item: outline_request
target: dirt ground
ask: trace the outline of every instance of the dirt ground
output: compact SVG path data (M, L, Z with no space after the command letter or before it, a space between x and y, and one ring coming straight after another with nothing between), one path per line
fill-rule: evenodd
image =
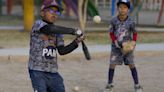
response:
M83 55L84 54L70 54L65 56L61 56L60 55L58 65L59 63L59 71L62 76L63 76L66 88L66 92L73 92L72 89L73 87L77 86L80 88L79 92L102 92L102 90L105 86L107 82L108 63L109 57L109 53L95 53L91 55L93 56L91 61L86 61ZM31 84L28 73L27 66L28 62L28 57L26 56L0 56L0 92L33 92L32 89ZM164 52L136 52L135 56L136 54L135 60L139 75L140 82L143 86L144 88L144 92L164 92L164 71L163 73L164 67ZM131 78L130 70L125 66L118 66L116 69L114 81L115 87L115 91L113 92L134 92L133 85L132 76Z

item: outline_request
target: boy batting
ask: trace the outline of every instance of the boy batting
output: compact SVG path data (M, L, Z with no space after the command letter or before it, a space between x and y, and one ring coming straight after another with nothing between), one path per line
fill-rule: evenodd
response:
M58 5L55 0L44 0L41 9L41 14L40 12L41 18L34 23L31 33L30 40L30 48L29 63L28 67L33 89L34 89L34 92L65 92L65 88L64 86L63 79L58 72L57 57L57 50L60 55L64 55L69 53L76 49L78 46L79 42L83 41L84 40L84 36L81 30L72 28L68 28L60 26L55 25L53 24L56 20L59 15L61 15L61 13L63 9L59 6ZM75 35L78 37L76 39L72 41L69 45L65 46L64 44L63 35L61 34L70 34Z

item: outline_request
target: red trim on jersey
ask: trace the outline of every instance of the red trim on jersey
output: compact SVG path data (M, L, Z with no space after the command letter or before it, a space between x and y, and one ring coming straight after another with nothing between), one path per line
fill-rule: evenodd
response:
M137 32L136 32L134 33L133 34L133 41L137 41Z
M112 40L113 43L116 39L116 38L113 32L110 32L109 34Z

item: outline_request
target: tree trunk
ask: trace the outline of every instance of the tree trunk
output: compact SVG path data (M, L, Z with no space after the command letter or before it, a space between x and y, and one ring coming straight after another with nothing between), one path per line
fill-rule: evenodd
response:
M80 28L83 32L85 30L87 18L87 10L88 0L78 0L78 12L79 20Z

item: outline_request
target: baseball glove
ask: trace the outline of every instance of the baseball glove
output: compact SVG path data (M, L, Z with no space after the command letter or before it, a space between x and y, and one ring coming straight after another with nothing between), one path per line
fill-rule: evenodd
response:
M123 42L122 47L122 52L123 54L127 54L133 51L135 47L136 43L135 41L125 41L127 42Z

